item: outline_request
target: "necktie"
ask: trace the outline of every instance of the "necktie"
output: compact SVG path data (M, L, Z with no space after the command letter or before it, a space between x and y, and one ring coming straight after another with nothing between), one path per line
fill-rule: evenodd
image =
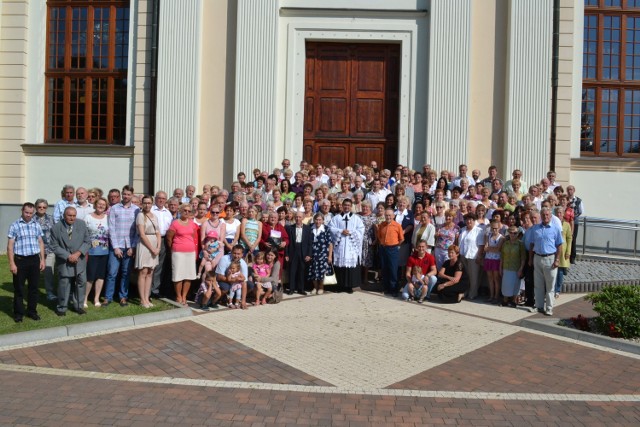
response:
M69 226L67 230L69 239L71 240L72 234L72 226Z

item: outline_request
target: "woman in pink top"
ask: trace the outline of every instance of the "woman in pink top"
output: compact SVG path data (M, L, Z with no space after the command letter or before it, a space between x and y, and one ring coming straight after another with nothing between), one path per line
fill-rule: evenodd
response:
M183 204L180 208L180 218L173 221L170 226L166 235L167 243L171 249L172 275L176 294L176 301L183 305L187 305L187 296L189 292L192 280L196 279L196 270L195 266L198 237L198 225L191 218L191 214L194 208L189 204Z

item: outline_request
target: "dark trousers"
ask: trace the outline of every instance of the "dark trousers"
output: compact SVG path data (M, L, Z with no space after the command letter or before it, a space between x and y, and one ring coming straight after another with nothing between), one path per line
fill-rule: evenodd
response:
M575 263L576 255L577 236L578 234L579 223L576 219L576 221L574 221L574 225L572 235L572 242L570 256L570 263L573 264Z
M391 292L393 293L398 292L398 268L399 246L380 246L379 250L382 267L383 280L383 284L385 292Z
M524 269L525 291L525 300L526 298L525 306L530 307L535 307L534 289L534 270L533 266L529 266L528 261L526 261Z
M28 282L27 314L37 314L38 283L40 274L40 255L25 256L14 255L14 260L17 267L17 273L13 275L14 297L14 317L24 317L24 288L25 282Z
M301 245L292 241L291 245L289 263L289 289L292 291L304 291L305 285L305 274L306 266L302 254Z
M162 290L167 287L162 285L167 283L167 271L170 271L170 257L171 256L167 257L167 253L165 241L165 237L161 237L161 243L160 252L158 256L158 264L155 268L153 272L153 277L152 281L151 294L156 295L163 293ZM164 264L169 264L168 267Z

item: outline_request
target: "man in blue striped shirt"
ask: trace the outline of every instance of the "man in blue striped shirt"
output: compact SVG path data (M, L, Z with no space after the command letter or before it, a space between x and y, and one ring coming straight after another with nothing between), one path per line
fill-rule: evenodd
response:
M35 210L34 203L23 203L21 217L9 227L7 251L10 269L13 276L14 294L14 319L16 323L22 322L24 315L23 293L25 282L28 282L27 316L34 320L40 320L37 310L38 284L40 274L45 268L45 254L42 227L33 217Z

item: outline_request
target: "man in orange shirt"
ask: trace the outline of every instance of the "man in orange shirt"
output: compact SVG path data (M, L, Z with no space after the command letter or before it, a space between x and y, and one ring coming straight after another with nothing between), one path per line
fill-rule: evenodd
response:
M391 294L396 298L398 295L398 266L399 246L404 240L403 230L401 225L395 221L395 214L393 209L385 209L385 221L379 225L377 235L378 240L380 244L380 251L382 267L383 281L384 290L386 294Z

